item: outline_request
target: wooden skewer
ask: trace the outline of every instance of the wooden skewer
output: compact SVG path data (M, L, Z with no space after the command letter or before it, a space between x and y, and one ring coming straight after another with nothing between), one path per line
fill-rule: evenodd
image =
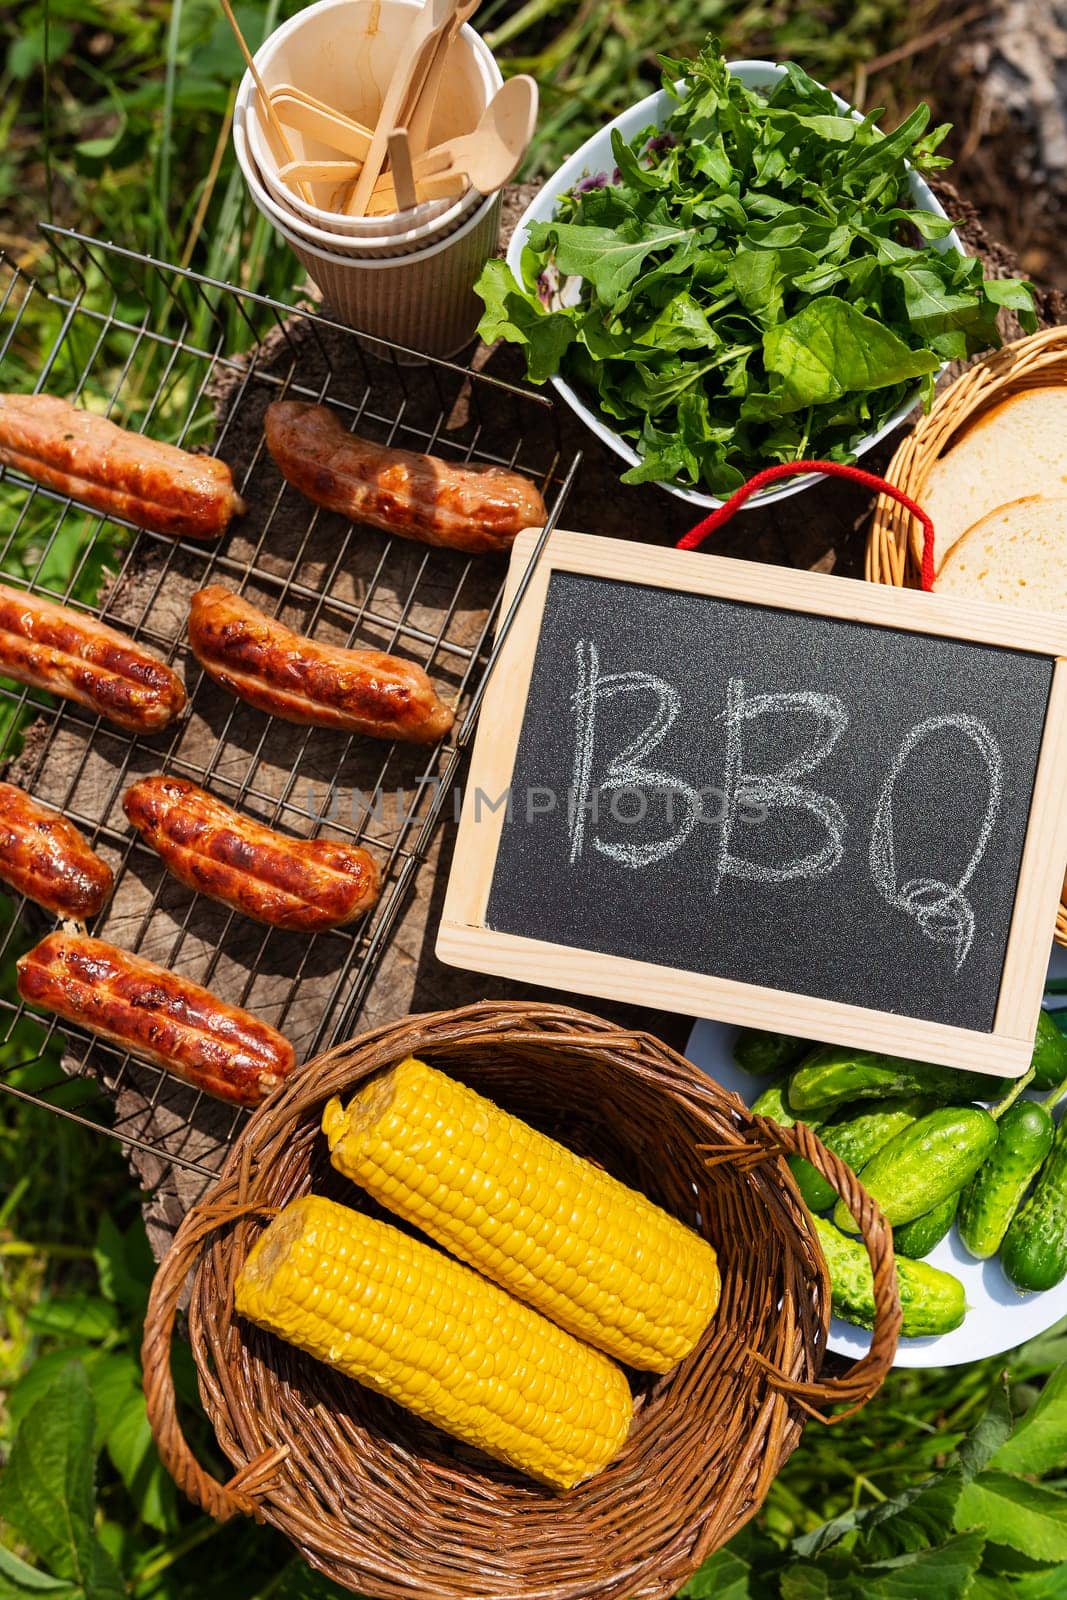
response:
M273 107L266 87L256 66L251 52L245 40L229 0L220 0L223 11L241 51L256 87L259 100L264 112L288 161L292 163L296 158L284 129ZM311 197L306 185L301 185L303 197L311 204Z

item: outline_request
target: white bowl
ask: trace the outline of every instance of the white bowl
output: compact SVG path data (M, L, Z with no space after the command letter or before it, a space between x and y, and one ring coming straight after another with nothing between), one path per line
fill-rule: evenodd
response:
M419 0L319 0L273 32L255 55L256 66L268 90L282 82L290 82L369 127L376 122L383 95L421 4ZM478 197L428 201L407 212L372 218L348 217L327 208L332 183L310 185L315 204L310 204L278 178L279 154L272 131L261 124L254 89L246 94L248 146L264 183L278 204L325 232L352 236L406 234L433 224L450 223L476 207ZM458 34L436 105L430 136L432 145L472 130L503 80L491 51L468 24ZM285 130L296 159L338 159L337 150L294 129Z
M462 208L451 208L448 216L441 216L433 223L398 233L351 238L319 229L280 205L268 191L262 174L252 157L248 131L251 118L249 102L255 91L251 76L242 81L235 108L232 134L236 158L252 200L258 210L280 233L296 235L311 245L341 258L356 259L394 258L426 248L458 230L481 203L482 197L471 191Z
M612 132L617 129L627 142L648 126L666 123L675 103L664 89L638 102L589 138L545 184L519 219L505 258L517 280L521 281L520 260L531 224L553 219L559 197L571 190L584 174L613 169L615 163L611 145ZM558 394L602 442L631 467L642 460L631 444L605 422L562 377L550 379ZM762 59L729 63L729 71L750 89L770 89L786 74L783 66ZM916 387L877 431L851 444L856 456L864 455L904 420L913 408L920 392ZM796 478L782 487L755 494L742 509L750 509L787 498L822 480L820 474ZM915 207L946 219L947 214L917 171L909 169L909 184ZM657 486L701 509L714 509L725 502L707 493L663 481ZM963 253L963 244L954 230L933 245L942 252L953 248ZM835 95L837 107L859 121L861 114Z

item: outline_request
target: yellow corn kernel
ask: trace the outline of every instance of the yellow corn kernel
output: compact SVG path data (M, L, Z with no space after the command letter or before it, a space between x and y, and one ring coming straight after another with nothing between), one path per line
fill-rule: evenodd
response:
M234 1288L237 1311L249 1320L398 1403L461 1440L553 1487L569 1488L598 1472L617 1454L627 1436L632 1416L631 1393L622 1370L465 1266L391 1226L319 1196L309 1195L290 1203L270 1224L248 1255Z
M413 1057L367 1083L345 1110L337 1098L328 1103L322 1119L334 1166L384 1205L569 1332L634 1367L664 1373L692 1351L718 1306L720 1282L715 1251L703 1238L643 1196L465 1086Z

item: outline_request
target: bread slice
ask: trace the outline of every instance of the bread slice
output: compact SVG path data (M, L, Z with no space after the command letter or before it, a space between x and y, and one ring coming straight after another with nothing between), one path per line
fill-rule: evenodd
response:
M1002 506L985 516L955 544L938 574L935 585L936 594L952 593L1004 603L1060 612L1067 611L1067 497L1051 499L1031 495Z
M1023 497L1038 495L1049 499L1067 495L1067 386L1029 390L1005 400L983 417L933 466L919 500L933 520L935 532L935 560L939 568L958 539L992 510Z

